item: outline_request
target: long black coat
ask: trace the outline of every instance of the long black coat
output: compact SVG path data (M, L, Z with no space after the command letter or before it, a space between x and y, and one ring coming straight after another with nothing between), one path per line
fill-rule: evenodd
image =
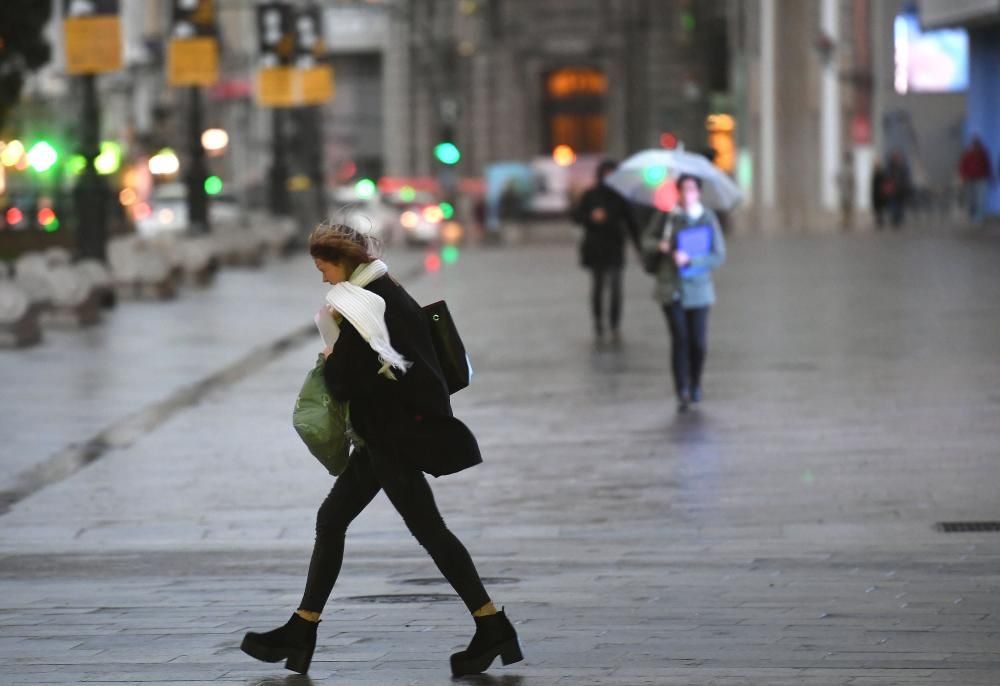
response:
M406 373L395 370L396 382L378 374L381 364L376 353L346 319L342 322L340 336L324 367L324 375L329 390L336 399L349 402L351 423L372 451L391 456L435 476L453 473L482 462L477 442L467 427L453 416L448 389L432 342L426 317L418 303L391 277L383 276L365 287L385 300L386 305L385 320L393 347L413 364Z
M573 220L584 227L584 237L580 248L581 264L591 269L621 268L624 263L624 246L628 238L639 248L639 230L628 204L614 189L603 183L599 183L584 193L573 213ZM592 218L592 211L601 207L607 216L603 222L595 222Z

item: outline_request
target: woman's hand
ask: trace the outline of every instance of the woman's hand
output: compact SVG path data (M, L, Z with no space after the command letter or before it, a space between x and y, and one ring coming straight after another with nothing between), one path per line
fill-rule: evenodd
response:
M322 352L324 358L328 358L332 353L333 352L333 348L328 346L327 345Z
M685 252L681 250L674 251L674 258L675 264L679 267L683 267L689 264L691 260L689 255Z

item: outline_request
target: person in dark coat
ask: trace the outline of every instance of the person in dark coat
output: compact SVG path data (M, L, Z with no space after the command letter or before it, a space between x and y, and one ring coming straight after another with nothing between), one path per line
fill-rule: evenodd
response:
M613 342L620 343L620 326L623 296L622 277L625 259L625 242L629 238L639 250L639 230L627 201L605 182L605 178L618 166L613 160L604 160L597 168L596 184L584 193L573 213L573 220L585 228L580 250L581 264L592 273L591 305L595 335L598 342L602 342L605 329L604 304L606 291L610 299L607 321Z
M256 659L275 662L286 659L286 668L305 674L315 648L317 624L341 570L347 527L382 490L474 617L476 632L467 649L451 655L451 665L454 676L484 672L498 655L505 665L522 659L516 632L503 611L498 611L486 591L468 551L443 522L425 475L451 474L482 462L474 436L452 413L448 388L431 337L429 325L420 306L388 273L369 237L342 225L323 225L310 235L309 250L325 282L333 285L326 302L340 328L335 344L325 350L324 376L332 397L349 404L349 418L355 446L345 471L338 477L317 515L316 538L302 601L286 625L266 633L248 632L241 648ZM342 311L332 311L331 301L337 303Z
M873 170L870 192L871 194L871 204L876 223L876 228L883 227L885 211L888 203L888 178L885 170L882 165L877 163Z
M903 153L899 150L894 150L890 156L886 174L886 182L884 186L892 225L896 230L900 229L904 219L905 206L909 199L911 191L911 179L909 167Z

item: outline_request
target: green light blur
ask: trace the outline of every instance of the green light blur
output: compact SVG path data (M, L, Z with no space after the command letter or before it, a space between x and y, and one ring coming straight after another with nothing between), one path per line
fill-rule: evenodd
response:
M375 196L376 190L376 183L371 179L367 178L363 178L356 183L354 188L357 195L360 199L369 199Z
M696 24L695 19L693 14L689 12L683 12L681 15L681 24L682 30L689 33L694 31Z
M443 247L441 255L442 261L446 264L453 264L457 262L460 256L460 252L458 247L453 245Z
M204 184L205 192L209 195L216 195L222 191L223 187L223 183L220 177L216 175L213 175L206 178Z
M60 223L58 218L53 218L50 222L43 227L46 232L53 232L57 231L60 227Z
M403 186L399 191L399 198L404 202L411 202L415 199L416 195L415 189L411 186Z
M112 141L103 141L100 146L100 154L95 158L94 165L97 172L102 175L109 175L115 173L121 166L122 153L120 145L116 142Z
M659 186L667 177L667 171L666 167L660 166L651 166L643 169L643 179L645 184L651 187Z
M58 158L58 154L54 147L46 141L39 141L33 145L27 153L28 162L32 169L39 173L44 173L54 166Z
M66 172L72 176L76 176L82 173L86 167L86 159L83 155L77 154L73 154L66 163Z
M453 205L447 202L443 202L438 205L441 210L445 220L449 220L453 218L455 211Z
M446 140L436 145L434 149L434 154L437 160L446 165L455 165L461 158L461 153L455 144Z

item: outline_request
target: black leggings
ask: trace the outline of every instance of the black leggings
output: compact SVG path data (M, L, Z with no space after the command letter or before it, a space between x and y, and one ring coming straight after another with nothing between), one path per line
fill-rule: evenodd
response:
M671 338L672 368L676 394L680 396L700 387L701 377L707 350L707 323L709 307L693 308L683 308L679 302L675 301L663 306Z
M383 490L418 542L428 551L438 568L470 610L474 611L491 602L470 556L460 541L447 528L437 509L431 489L423 473L416 468L362 448L352 455L347 468L338 478L318 512L315 543L300 609L315 612L322 612L338 577L342 565L346 532L349 525L373 499L379 490Z
M591 302L595 331L604 331L603 315L604 290L610 290L610 313L609 321L611 330L618 330L621 318L622 304L622 268L618 267L592 268L592 281Z

